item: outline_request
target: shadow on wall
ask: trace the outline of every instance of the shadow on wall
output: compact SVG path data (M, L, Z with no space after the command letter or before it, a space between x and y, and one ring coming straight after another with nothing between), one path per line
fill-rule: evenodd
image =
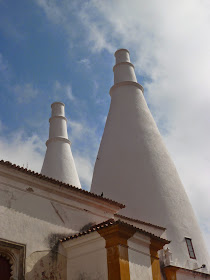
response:
M26 260L26 275L25 279L28 280L45 280L43 279L52 280L66 280L66 273L67 269L66 266L67 260L66 262L66 257L58 253L56 259L53 252L52 254L52 251L42 251L40 252L35 252L30 255Z

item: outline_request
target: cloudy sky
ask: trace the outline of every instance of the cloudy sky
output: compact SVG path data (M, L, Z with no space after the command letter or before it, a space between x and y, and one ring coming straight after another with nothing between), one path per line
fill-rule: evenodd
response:
M171 0L129 1L119 0L113 1L81 0L22 0L18 1L0 0L0 158L39 172L41 168L45 151L45 142L48 137L48 121L50 114L50 104L55 101L63 101L66 105L66 115L69 120L68 127L73 152L82 185L86 189L90 188L93 167L110 104L109 90L113 83L114 51L119 48L126 48L130 51L131 59L135 66L138 80L145 88L145 97L178 170L194 208L210 252L210 106L210 2L206 0Z

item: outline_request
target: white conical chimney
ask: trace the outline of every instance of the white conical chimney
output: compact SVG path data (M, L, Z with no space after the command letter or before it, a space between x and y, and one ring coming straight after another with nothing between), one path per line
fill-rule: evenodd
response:
M46 143L47 149L45 156L44 162L42 167L41 174L74 186L81 188L81 185L79 179L70 147L71 143L68 138L67 127L67 120L65 116L64 104L60 102L54 102L51 106L52 110L52 114L49 120L50 124L49 134L49 138Z
M114 86L110 89L111 103L94 170L91 191L100 194L103 192L105 196L124 203L127 207L119 213L135 218L163 226L167 228L167 238L172 241L169 245L172 254L172 259L176 265L190 269L201 266L203 264L208 265L209 259L207 251L198 225L192 208L181 182L175 167L169 155L156 125L144 98L142 86L137 83L133 65L130 63L129 52L122 48L115 53L116 60L116 64L113 69L114 73ZM185 238L190 238L194 248L196 259L192 259L189 254Z

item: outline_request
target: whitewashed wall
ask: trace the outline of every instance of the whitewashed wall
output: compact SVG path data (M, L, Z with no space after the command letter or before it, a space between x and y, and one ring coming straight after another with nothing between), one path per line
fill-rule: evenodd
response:
M22 182L20 177L16 179L1 175L1 169L0 172L0 240L6 240L10 242L20 243L26 245L26 279L30 279L37 280L46 277L52 277L64 280L66 279L66 260L65 251L59 246L58 240L63 237L69 236L83 229L92 223L99 223L113 216L103 209L103 201L96 201L102 206L101 210L93 207L94 200L86 196L79 193L80 197L73 197L75 192L69 191L60 187L27 175L22 175ZM29 178L31 181L26 182Z
M108 280L107 257L105 245L105 240L96 232L89 235L86 235L77 239L68 241L63 243L63 245L67 251L67 280Z
M120 214L162 226L167 228L167 239L172 241L168 246L172 253L172 259L175 265L189 269L192 262L185 241L185 237L191 238L195 252L198 266L205 264L210 270L210 263L208 253L198 224L191 205L185 191L173 162L170 157L153 118L145 100L141 86L137 82L130 62L128 50L120 50L115 53L116 59L116 64L114 68L115 85L110 89L111 101L110 107L94 169L91 191L99 194L103 192L105 196L119 200L126 205L126 208L121 210Z
M128 240L128 250L129 260L130 276L130 280L137 280L142 279L147 280L151 280L153 279L152 274L151 264L150 251L149 247L150 245L150 238L141 235L137 233L133 236L133 237Z

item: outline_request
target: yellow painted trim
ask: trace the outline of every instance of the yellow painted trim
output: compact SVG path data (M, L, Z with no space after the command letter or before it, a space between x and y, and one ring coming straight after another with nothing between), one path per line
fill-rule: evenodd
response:
M120 245L115 245L117 246L114 246L107 248L107 254L108 274L108 280L130 280L129 260L128 259L128 248Z
M161 280L161 278L160 265L158 256L157 252L154 253L153 251L152 253L150 248L150 253L151 263L152 272L153 280Z
M128 246L121 246L120 244L118 248L119 252L120 267L121 279L122 280L130 280L130 274L129 263L128 250Z
M108 280L130 280L130 271L129 267L128 248L127 241L135 232L135 230L128 229L127 227L118 224L113 226L109 228L105 228L99 231L100 235L106 240L107 258L108 270Z
M98 230L98 232L106 241L107 256L108 274L108 280L130 280L130 273L128 251L128 247L127 240L137 232L134 228L130 228L123 224L117 224L112 226L103 228ZM151 239L150 249L151 265L153 280L161 280L161 275L160 264L158 255L158 251L164 247L165 243L155 239Z
M177 279L176 274L176 273L178 269L179 268L173 267L172 267L168 266L170 267L166 267L165 266L164 271L166 278L166 280L175 280Z
M151 267L152 271L153 280L161 280L161 273L160 264L159 260L158 251L163 248L164 244L163 244L156 240L152 240L151 242L150 249Z

